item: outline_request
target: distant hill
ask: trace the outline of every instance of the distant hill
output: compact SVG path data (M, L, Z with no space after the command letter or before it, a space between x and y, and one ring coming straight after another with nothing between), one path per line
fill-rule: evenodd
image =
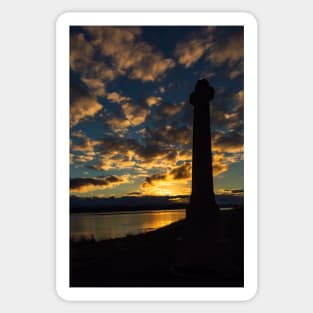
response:
M159 209L173 209L186 208L186 206L189 202L189 196L128 196L117 198L112 197L110 198L83 198L72 196L70 199L70 213L87 212L99 212L122 211L142 210ZM243 195L216 195L216 202L220 207L237 206L243 206Z

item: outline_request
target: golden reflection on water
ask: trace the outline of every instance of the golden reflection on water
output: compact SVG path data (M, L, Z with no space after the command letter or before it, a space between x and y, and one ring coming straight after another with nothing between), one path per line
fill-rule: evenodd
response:
M185 218L185 210L182 209L178 210L163 210L143 211L129 212L109 213L99 214L95 213L89 214L87 213L71 214L70 219L70 223L71 239L75 240L86 239L92 239L99 240L123 237L130 235L134 235L148 231L152 231L170 224L177 221Z

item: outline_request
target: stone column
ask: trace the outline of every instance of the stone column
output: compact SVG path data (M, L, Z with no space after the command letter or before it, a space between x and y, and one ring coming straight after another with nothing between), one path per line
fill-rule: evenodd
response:
M190 204L187 209L187 220L193 224L210 223L210 224L215 223L218 210L215 200L213 184L212 158L211 145L210 114L210 102L214 96L214 90L206 79L202 79L197 82L194 90L190 96L190 103L194 106L193 115L193 140L192 163L192 191L190 200Z
M214 285L227 277L234 274L230 264L231 260L231 255L230 248L221 241L220 224L220 214L215 200L213 182L210 119L210 102L214 96L214 89L211 87L206 79L202 79L197 82L194 90L190 96L190 103L194 106L193 115L193 143L192 166L192 191L190 199L190 203L187 208L187 216L186 223L182 237L173 264L170 269L172 274L190 283L194 282L210 284Z

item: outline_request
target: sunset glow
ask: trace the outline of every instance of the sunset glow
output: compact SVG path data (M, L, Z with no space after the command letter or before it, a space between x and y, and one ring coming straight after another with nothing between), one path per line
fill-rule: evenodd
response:
M214 188L216 193L234 194L239 190L243 191L243 140L244 136L243 117L244 102L243 73L244 61L243 27L91 27L71 27L70 37L70 192L72 196L87 197L121 197L129 195L144 196L149 195L164 196L189 195L191 191L192 159L192 106L189 102L189 96L198 78L208 78L216 93L211 109L211 116Z

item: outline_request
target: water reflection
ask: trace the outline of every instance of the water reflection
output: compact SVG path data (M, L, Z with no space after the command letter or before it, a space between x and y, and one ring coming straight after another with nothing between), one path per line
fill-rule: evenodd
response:
M79 240L83 238L101 240L122 237L129 235L134 235L154 230L185 218L185 209L179 210L161 210L145 211L129 212L107 213L103 213L99 214L95 213L87 213L71 214L70 223L71 239L75 240Z

